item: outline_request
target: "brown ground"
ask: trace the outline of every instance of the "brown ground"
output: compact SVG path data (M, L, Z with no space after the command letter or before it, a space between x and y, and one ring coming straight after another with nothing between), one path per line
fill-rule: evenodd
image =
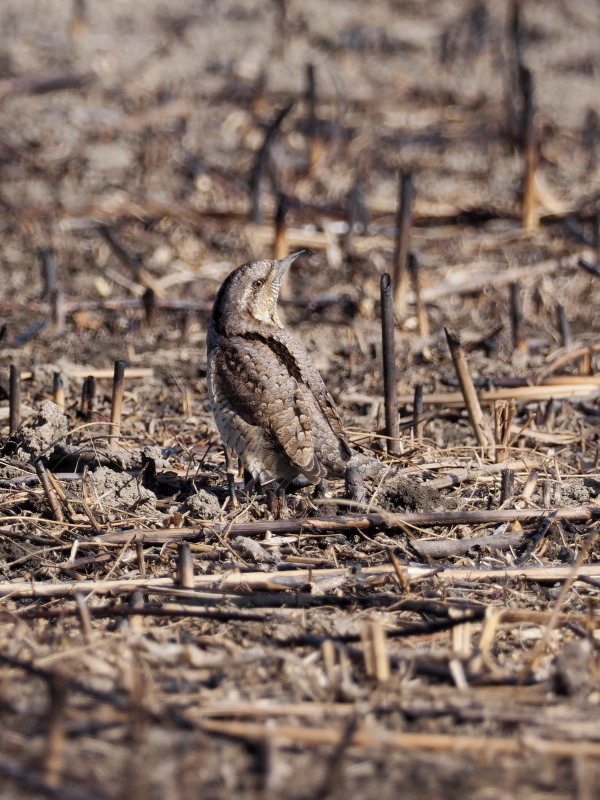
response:
M594 274L600 143L600 12L593 0L522 2L521 53L534 78L541 157L536 186L538 228L523 231L520 200L522 167L508 4L468 0L285 2L3 0L0 10L0 298L3 366L0 382L0 797L123 798L509 798L594 798L600 782L598 551L600 388L600 272ZM297 263L281 304L289 325L301 336L338 401L354 443L385 456L379 312L379 275L392 269L398 170L413 170L416 193L412 246L419 258L430 335L419 329L413 295L397 317L396 346L404 451L395 464L403 474L440 488L448 510L444 519L405 514L428 509L368 485L368 509L342 506L343 485L332 485L325 503L305 488L289 495L287 512L262 491L231 505L218 437L207 405L204 338L211 302L221 280L240 262L273 253L273 222L278 190L288 196L288 245L311 251ZM459 332L477 385L492 391L482 406L492 428L500 391L516 402L505 455L516 475L515 493L500 507L500 474L493 448L479 448L458 390L443 327ZM268 125L290 100L296 101L275 138L261 193L261 225L250 222L249 180ZM120 359L147 372L126 375L121 448L106 449L112 383L99 375ZM8 364L22 369L22 428L8 438ZM501 535L502 510L560 509L548 527L539 513ZM194 591L173 582L180 539L190 541ZM33 470L37 457L57 476L59 498L54 511ZM426 392L424 440L412 429L412 393L419 383ZM524 326L516 348L508 310L511 280L522 302ZM80 414L81 379L98 374L92 415ZM315 65L317 120L311 124L306 94L306 64ZM50 403L55 372L64 382L66 414ZM565 309L573 340L565 347L557 323L557 303ZM351 198L359 198L352 238L345 234ZM43 264L55 259L58 283L46 286ZM495 541L476 548L464 540L497 533ZM127 253L120 259L101 226ZM142 295L158 307L144 314Z

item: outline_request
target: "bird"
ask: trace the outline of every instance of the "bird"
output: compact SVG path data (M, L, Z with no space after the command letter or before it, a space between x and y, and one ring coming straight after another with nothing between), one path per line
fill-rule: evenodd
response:
M363 477L382 478L391 471L385 464L352 448L334 401L301 341L283 325L277 311L277 302L282 281L290 267L303 251L278 260L254 260L239 266L228 275L217 292L207 333L207 372L208 394L215 421L225 446L234 452L254 479L264 483L276 479L283 487L302 475L310 484L318 484L323 479L344 477L348 468L354 466Z

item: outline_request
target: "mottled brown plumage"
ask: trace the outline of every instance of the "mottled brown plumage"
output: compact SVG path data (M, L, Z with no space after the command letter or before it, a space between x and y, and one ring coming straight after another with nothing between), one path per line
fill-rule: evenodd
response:
M335 404L306 351L298 339L282 326L276 308L280 285L285 274L299 253L278 261L260 260L242 265L232 272L221 286L215 301L207 339L209 397L217 425L225 445L235 451L251 474L263 481L271 479L290 480L302 474L315 485L323 477L342 477L348 465L356 466L363 475L375 477L388 473L388 468L374 459L353 451L349 445Z

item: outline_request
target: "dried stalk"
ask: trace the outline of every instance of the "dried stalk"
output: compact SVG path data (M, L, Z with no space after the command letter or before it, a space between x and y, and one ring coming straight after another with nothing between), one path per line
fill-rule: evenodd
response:
M9 370L9 434L15 433L21 422L21 374L20 370L15 364L11 364Z
M529 346L523 330L523 316L521 292L521 288L519 282L511 282L509 286L510 290L510 313L513 349L525 353L529 353Z
M43 94L58 91L82 88L90 82L92 76L88 73L66 73L48 77L23 76L7 78L0 81L0 100L15 94Z
M531 735L523 738L474 735L453 735L447 734L394 732L370 729L357 729L350 742L354 746L405 751L418 750L441 752L454 752L463 750L470 753L496 753L521 754L524 749L549 755L572 757L577 754L600 758L600 743L588 741L575 741L555 739L545 739ZM261 741L270 736L293 746L313 746L334 745L339 741L339 731L334 728L316 728L288 725L268 726L252 722L212 720L205 719L198 723L200 728L206 731L236 738Z
M296 590L315 580L338 578L367 586L397 579L394 566L382 565L370 567L360 571L359 575L351 568L312 569L273 573L257 572L232 572L214 575L194 575L194 588L218 587L222 590L245 588L264 591ZM0 597L73 597L79 592L99 594L130 594L139 589L151 593L155 590L173 591L173 582L170 575L151 579L89 580L55 583L22 581L0 584ZM458 581L511 580L526 580L556 582L572 575L572 565L489 568L467 568L412 566L402 565L402 570L408 582L433 577L446 586ZM600 578L600 563L579 566L574 577ZM160 611L160 607L146 611L148 615L169 616L169 610ZM205 612L207 616L225 619L227 611L221 618L215 612ZM126 615L133 613L118 607ZM56 613L60 616L61 610L56 608ZM259 619L258 614L252 620ZM92 614L96 609L90 608Z
M364 217L364 202L362 194L362 182L359 175L355 181L349 195L346 214L347 226L347 230L343 236L342 247L343 251L347 258L351 255L352 245L358 222Z
M543 382L552 381L554 378L548 378L553 372L569 363L583 357L590 357L593 352L600 352L600 342L596 342L570 351L555 358L542 372L538 377L538 382Z
M419 261L415 253L409 253L409 269L412 280L415 308L417 317L419 337L423 340L423 353L424 357L430 357L430 355L426 342L430 335L430 329L429 320L426 307L422 300L420 266Z
M523 165L522 214L522 219L525 230L531 231L537 228L539 224L538 197L536 189L535 180L539 162L539 148L535 128L534 86L531 72L520 64L520 83L522 87L523 103L523 127L522 131Z
M98 380L105 380L114 379L114 368L98 369L90 369L86 367L79 368L75 367L66 369L67 374L73 378L78 378L90 376ZM155 373L153 368L139 368L125 367L123 377L129 379L141 379L153 377Z
M437 489L446 488L457 485L470 479L476 479L482 476L495 474L505 469L516 470L521 470L528 469L539 466L542 461L538 458L523 457L508 461L491 464L487 464L464 468L455 469L451 474L435 479L428 481L426 486Z
M401 173L399 180L399 189L396 222L396 236L393 260L394 306L399 318L405 313L410 277L408 266L408 260L410 248L410 235L412 223L412 210L414 198L414 187L411 173Z
M499 501L501 506L514 495L515 489L515 473L513 469L505 468L501 470L501 479L500 496Z
M35 469L45 494L48 503L55 519L59 522L64 522L64 517L54 488L51 483L45 467L42 461L38 460L35 463Z
M306 67L306 76L307 82L305 95L308 108L307 131L307 136L309 144L308 169L308 174L312 177L317 177L320 171L319 168L323 166L327 150L327 141L323 125L320 121L317 112L318 96L316 84L316 72L313 64L309 63Z
M571 328L565 307L560 303L556 305L557 321L557 326L559 330L561 341L561 345L566 348L570 347L572 343L572 335Z
M65 406L65 402L64 387L62 377L59 372L55 372L53 376L53 400L57 406L58 405L60 409L64 411Z
M49 247L41 247L38 251L42 268L43 288L42 297L50 297L58 288L58 272L56 260L53 250Z
M69 23L69 33L73 41L76 41L82 37L89 29L88 10L86 4L86 0L74 0L72 10L71 17Z
M95 378L92 376L87 376L84 380L82 386L80 405L79 411L81 418L87 421L91 419L94 409L96 390Z
M187 589L192 588L194 584L194 572L192 556L189 542L183 541L178 544L177 571L177 582L182 588Z
M145 325L147 328L151 329L156 326L157 316L157 310L156 295L152 288L147 288L142 295L142 304L144 309Z
M281 520L270 520L242 523L228 523L200 522L197 526L156 530L138 529L106 534L94 538L94 543L125 545L128 541L150 543L176 542L183 539L203 541L207 534L238 536L264 536L269 532L274 535L285 534L305 535L341 533L356 530L375 530L379 528L389 531L416 529L431 526L441 526L491 524L514 521L533 522L537 521L556 509L529 509L498 509L431 512L350 514L333 517L311 518L296 518ZM600 509L594 506L586 507L567 507L558 509L558 518L576 521L589 521L600 517Z
M440 559L465 554L474 548L487 548L501 551L520 546L527 537L523 530L514 531L505 529L504 524L499 531L487 536L470 537L459 539L451 539L443 538L414 540L412 544L415 550L424 558Z
M57 787L60 783L65 761L66 729L66 709L67 687L66 680L55 674L48 685L49 695L48 730L44 760L44 778L49 787Z
M121 430L121 423L122 405L124 390L125 362L121 360L116 360L114 366L112 395L109 445L111 450L116 450L118 447L118 442Z
M275 231L273 249L273 259L278 260L287 257L290 253L287 238L286 216L289 206L288 198L282 193L280 193L275 218ZM285 297L285 292L282 296Z
M513 400L527 403L553 399L567 399L571 398L592 399L600 395L600 374L589 376L564 376L544 379L541 385L535 386L524 386L512 388L502 388L482 391L479 395L482 402L492 402L504 400ZM464 404L464 395L460 392L438 392L424 395L424 404L437 405L460 406ZM413 399L411 395L399 395L398 400L400 404L410 404Z
M423 441L424 421L423 392L423 384L419 384L415 387L413 401L413 425L414 433L417 444L421 445Z
M516 409L514 401L498 401L494 405L495 439L495 459L496 463L507 460L508 455L508 448L511 432L511 428Z
M56 334L62 334L65 326L66 304L64 292L58 289L57 288L50 296L51 317L52 323Z
M81 593L77 593L75 598L77 606L77 614L78 614L81 626L83 639L87 644L91 640L93 632L90 610L85 598Z
M488 434L486 423L473 382L463 348L457 335L445 329L446 337L465 404L477 441L481 447L486 448L492 443Z
M251 205L251 220L255 225L259 225L262 220L262 214L260 206L260 194L262 181L267 168L271 146L285 118L294 106L294 101L290 101L278 112L273 120L269 125L265 133L265 137L262 145L258 152L250 181Z
M381 276L380 284L381 302L382 344L383 360L384 392L387 444L388 454L393 455L399 455L402 451L400 439L400 434L398 410L398 400L394 332L394 310L391 277L386 273Z

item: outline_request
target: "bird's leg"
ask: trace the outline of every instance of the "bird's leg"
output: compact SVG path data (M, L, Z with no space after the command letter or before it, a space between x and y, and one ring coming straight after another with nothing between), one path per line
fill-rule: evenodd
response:
M236 508L238 504L235 492L235 480L237 469L237 458L234 452L230 448L224 447L226 471L229 497L232 507Z
M294 482L295 478L286 478L279 481L277 487L269 491L270 497L269 509L273 514L275 519L284 519L289 516L286 492L286 488Z
M275 519L284 519L288 517L288 508L285 490L280 484L279 486L267 490L267 505L268 509Z
M288 514L288 509L287 502L286 493L284 488L281 487L277 489L276 494L277 502L278 518L287 518Z
M257 493L261 492L262 488L261 481L259 476L252 477L250 476L248 480L248 474L244 474L247 481L244 486L244 490L247 494L254 489Z
M328 481L323 478L315 485L313 497L319 499L325 498L330 488Z
M333 516L337 513L338 507L334 499L331 498L330 493L330 484L326 479L322 479L314 486L313 498L315 502L319 507L322 514L326 516Z
M359 503L364 503L366 494L364 481L360 473L356 467L352 466L347 466L345 472L345 495L346 499Z

